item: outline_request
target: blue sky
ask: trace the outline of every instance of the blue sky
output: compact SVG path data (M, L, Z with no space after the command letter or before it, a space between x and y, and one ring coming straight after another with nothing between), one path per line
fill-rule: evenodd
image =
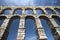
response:
M60 0L0 0L0 6L60 6ZM27 19L26 22L25 26L26 28L26 35L25 40L37 40L36 31L36 24L35 26L34 20L30 19ZM11 26L10 25L10 29L9 32L10 30L7 40L16 40L18 28L19 22L20 20L19 19L15 19L14 21L13 19ZM48 25L47 24L45 20L41 19L41 22L44 27L46 35L47 35L48 39L49 40L54 40ZM4 19L0 20L0 25L1 25L3 20ZM59 21L58 24L60 25ZM19 12L18 11L18 13L19 13ZM13 31L13 29L14 29L14 30Z
M2 6L6 5L5 6L9 5L7 6L59 6L60 4L59 5L60 1L60 0L0 0L0 5Z

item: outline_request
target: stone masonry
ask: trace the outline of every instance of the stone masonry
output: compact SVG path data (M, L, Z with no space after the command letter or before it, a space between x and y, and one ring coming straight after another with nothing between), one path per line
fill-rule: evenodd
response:
M47 36L46 35L43 27L40 20L42 18L46 19L50 29L51 29L51 33L52 33L55 40L60 40L60 29L59 25L55 22L54 18L58 18L60 22L60 16L59 12L58 12L54 9L60 9L60 6L0 6L0 19L4 18L5 19L3 23L0 28L0 40L7 40L7 37L9 33L9 27L10 29L9 25L12 18L13 21L13 17L16 18L20 18L20 22L17 35L17 40L24 40L25 38L25 21L27 17L29 18L30 16L33 20L33 17L36 25L37 39L38 40L47 40ZM21 15L17 14L14 14L15 10L18 10L16 9L21 9L22 10L22 14ZM26 14L25 11L29 9L31 9L33 12L32 16L31 14ZM11 10L10 14L8 15L3 14L4 10ZM36 10L36 9L38 10L39 9L40 9L45 13L41 14L37 14ZM53 13L51 14L47 14L49 13L45 10L48 9L49 9L53 11Z

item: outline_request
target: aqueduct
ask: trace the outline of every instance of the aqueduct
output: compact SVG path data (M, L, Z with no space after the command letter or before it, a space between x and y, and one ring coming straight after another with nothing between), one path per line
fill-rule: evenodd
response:
M10 27L9 26L11 22L11 20L18 18L20 18L20 22L17 35L17 40L24 40L25 38L25 19L26 21L27 17L33 19L34 19L36 26L37 31L36 29L37 33L37 38L38 36L37 40L47 40L47 36L46 35L43 27L40 20L42 18L46 20L48 24L50 29L51 29L51 33L53 34L55 40L60 40L60 28L58 24L56 23L54 19L55 19L55 18L59 20L60 23L60 16L59 12L55 11L57 10L55 9L60 10L60 6L0 6L0 20L3 19L4 19L4 20L0 28L0 40L6 40L9 33L9 29ZM14 14L15 11L19 9L20 10L22 10L22 14L21 15L17 14ZM33 12L32 16L31 14L26 14L25 11L27 10L32 10ZM11 10L10 14L6 15L3 13L5 10ZM37 14L36 10L42 10L43 12L43 14ZM49 13L45 10L51 10L53 12L51 14L47 14ZM37 20L38 20L38 21L37 22Z

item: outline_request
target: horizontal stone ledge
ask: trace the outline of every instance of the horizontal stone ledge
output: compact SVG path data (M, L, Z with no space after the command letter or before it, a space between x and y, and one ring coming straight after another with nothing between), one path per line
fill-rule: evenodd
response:
M60 6L0 6L2 8L35 8L39 7L44 8L42 7L47 8L45 7L50 8L48 7L56 8L56 7L60 8Z

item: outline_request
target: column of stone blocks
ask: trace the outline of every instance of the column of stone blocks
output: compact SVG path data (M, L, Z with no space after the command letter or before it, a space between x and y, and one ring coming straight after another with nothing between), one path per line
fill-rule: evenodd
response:
M25 18L20 18L20 22L18 30L17 39L18 40L24 40L25 38Z
M60 28L53 18L51 18L50 21L52 25L49 27L51 27L51 31L53 35L55 40L60 40Z
M43 27L39 18L34 19L36 20L36 23L38 35L38 40L47 40L47 36L46 35Z
M37 14L35 8L33 8L33 14Z
M53 9L55 8L51 8L55 13L56 14L60 14L55 10Z
M55 27L54 30L57 31L53 33L55 40L60 40L60 27Z
M13 15L14 13L14 9L13 7L10 13L10 15Z
M55 27L58 27L58 25L53 18L49 18L50 24L51 22L51 28L53 25L53 29Z
M48 13L45 9L46 8L42 8L42 9L45 14L49 14Z
M6 29L9 22L9 19L5 19L3 23L0 28L0 40L6 40L7 36L7 32L4 31L8 31Z
M23 28L18 28L18 31L17 40L24 40L25 38L25 29Z
M22 8L22 14L26 14L25 9L26 8Z

